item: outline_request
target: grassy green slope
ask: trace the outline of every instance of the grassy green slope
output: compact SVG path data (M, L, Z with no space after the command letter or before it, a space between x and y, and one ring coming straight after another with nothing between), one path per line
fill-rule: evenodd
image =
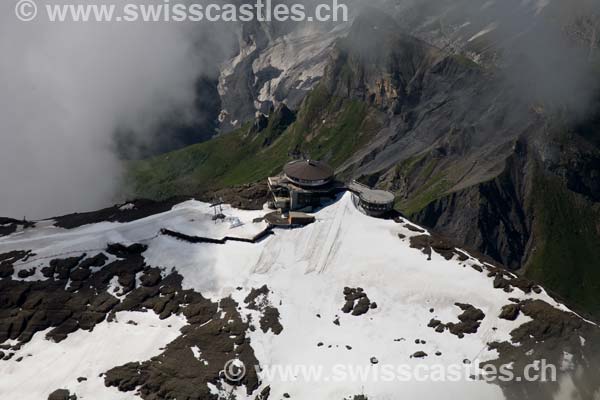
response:
M193 195L206 191L258 181L280 170L289 159L290 152L298 150L316 159L325 159L334 166L338 166L370 139L379 128L376 112L360 101L337 98L331 95L320 85L305 100L295 122L283 131L275 118L270 118L269 126L260 133L252 133L250 123L235 131L202 143L146 160L135 162L129 166L128 182L134 196L161 200L177 195Z
M395 207L406 215L410 216L420 211L430 204L446 195L453 185L451 177L444 171L437 168L439 160L428 158L426 153L407 159L397 167L397 174L409 177L412 182L419 182L419 185L409 198L397 197Z
M600 315L600 243L600 224L600 210L594 208L578 195L567 191L558 178L541 176L535 182L533 205L534 213L534 234L536 238L536 245L527 263L526 275L530 278L541 282L571 303L596 315Z

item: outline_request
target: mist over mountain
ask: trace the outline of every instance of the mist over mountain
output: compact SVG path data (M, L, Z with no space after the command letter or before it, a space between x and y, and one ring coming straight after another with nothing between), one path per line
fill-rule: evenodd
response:
M3 89L0 96L0 215L17 217L39 218L77 210L91 209L109 204L119 197L123 155L136 156L160 149L164 151L204 139L201 133L177 134L175 127L200 126L206 118L199 106L203 104L197 95L200 77L214 78L215 63L220 53L227 54L231 41L226 30L216 25L210 28L211 36L207 34L208 28L174 24L90 24L36 22L27 25L15 19L12 4L5 3L2 12L0 48L2 55L0 79ZM128 132L126 151L119 151L119 143L115 141L116 132ZM176 126L167 130L166 125Z

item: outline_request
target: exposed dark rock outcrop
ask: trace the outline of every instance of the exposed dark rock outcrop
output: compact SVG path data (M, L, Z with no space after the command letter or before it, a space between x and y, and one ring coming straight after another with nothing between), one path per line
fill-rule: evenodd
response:
M465 334L471 334L476 333L480 326L482 321L485 317L483 311L469 304L455 303L456 306L463 310L463 313L458 316L459 322L455 323L451 322L445 323L435 319L431 319L427 326L434 329L439 333L441 333L447 330L452 334L458 336L459 338L463 338Z
M164 275L160 269L147 266L142 255L147 246L139 244L126 245L115 243L107 246L106 253L119 258L107 264L107 257L102 253L89 257L85 255L62 259L54 259L42 270L47 280L37 281L16 281L9 278L0 280L0 344L8 339L17 340L18 344L4 349L4 358L8 359L37 333L51 328L46 337L59 343L77 330L91 330L103 320L114 321L119 311L153 311L163 320L177 313L183 315L189 323L182 330L182 335L166 346L162 354L147 361L131 363L106 371L105 384L127 391L138 389L143 399L168 398L209 399L217 397L210 393L207 383L219 384L224 377L221 372L229 359L240 359L248 368L244 378L230 384L246 386L250 395L259 385L254 366L258 364L246 335L249 325L243 322L236 303L229 297L217 303L208 300L195 291L182 289L182 277L175 272ZM282 330L277 310L270 305L262 308L257 295L248 300L264 313L260 323L263 330L271 329L276 334ZM26 256L30 252L15 252L1 256L6 265ZM73 398L67 391L56 391L52 398ZM196 358L191 349L195 345L202 351L202 361ZM111 294L110 286L118 283L119 299ZM104 266L99 270L92 267Z
M56 226L68 229L76 228L83 225L96 223L105 221L116 222L128 222L140 219L170 210L173 206L185 200L187 198L172 198L172 199L158 202L150 200L136 200L123 204L110 207L97 211L71 214L54 218Z
M460 259L464 261L468 257L462 252L456 249L451 242L437 235L419 235L410 237L410 247L420 249L426 256L427 254L429 261L431 258L432 250L439 254L447 260L451 259L456 255L458 255Z
M18 278L24 279L30 277L34 275L36 271L36 267L29 269L22 269L17 273Z
M36 255L30 251L17 251L13 251L6 253L0 255L0 278L8 278L14 274L14 264L20 261L22 262L32 257Z
M279 310L271 304L269 297L270 291L266 285L264 285L258 289L252 289L245 299L244 301L249 309L262 312L259 322L261 330L265 333L270 331L277 335L283 331L283 327L279 321L280 317Z
M71 394L69 390L65 389L57 389L48 396L48 400L77 400L77 396L75 394Z
M105 375L105 384L126 392L135 391L144 399L171 398L183 398L192 400L217 399L216 395L210 393L208 382L220 386L221 379L235 386L245 385L248 395L258 389L259 383L254 366L258 364L249 341L245 336L248 325L242 321L237 309L237 303L230 298L221 300L218 305L202 298L200 294L189 292L188 295L197 299L191 310L189 305L183 312L189 324L182 329L182 335L167 345L161 354L149 360L141 362L133 362L108 370ZM246 372L243 378L238 381L229 381L222 371L228 361L233 359L240 360L246 366ZM203 362L195 358L192 349L195 345L201 350Z
M527 365L543 360L544 365L555 366L556 380L552 380L551 369L546 370L548 380L527 381L524 379L517 385L507 382L499 382L508 398L528 398L538 400L554 398L561 377L570 376L582 398L593 398L598 388L596 372L600 366L600 348L592 344L600 339L598 327L584 321L573 313L560 310L541 300L525 300L515 304L521 312L532 320L521 325L512 331L510 341L489 343L489 347L498 351L499 358L482 365L492 364L497 368L504 364L512 363L515 376L524 377ZM562 368L566 353L570 356L573 365L586 365L575 370ZM535 371L542 373L541 369Z
M262 209L263 205L268 201L270 195L267 184L264 182L257 183L234 187L221 189L201 194L199 198L207 202L211 202L217 199L222 199L225 203L230 204L234 207L242 209L257 210Z
M69 334L77 330L92 330L94 326L107 318L112 319L117 311L136 311L153 310L163 319L179 311L179 304L189 304L188 292L181 291L180 277L172 273L163 279L158 269L147 267L140 253L147 249L144 245L135 244L128 246L120 244L110 244L106 251L120 258L106 265L107 257L102 253L86 258L85 254L77 257L50 260L49 266L42 268L42 273L48 279L39 281L18 281L10 279L0 279L0 343L10 339L23 343L28 342L35 333L52 328L45 336L57 342L64 340ZM114 277L121 288L119 294L125 296L121 301L109 293L109 287ZM90 268L105 265L102 269L94 272ZM141 286L136 285L136 275L140 278Z
M179 196L160 201L141 199L135 200L96 211L70 214L54 218L56 226L68 229L76 228L81 226L105 221L116 222L130 222L153 215L168 211L175 205L191 198ZM266 183L255 183L196 194L199 199L207 202L211 202L217 199L240 209L262 209L269 196L268 188Z
M78 267L83 257L51 260L49 267L45 267L42 272L48 279L41 281L15 281L11 279L0 279L0 343L10 339L17 340L21 343L28 342L34 334L48 328L52 328L46 336L56 341L63 341L70 333L79 329L90 330L98 323L104 320L106 315L120 302L106 291L113 276L117 276L122 284L131 280L125 279L145 269L143 258L135 256L115 261L92 275L89 269L93 262L87 262L88 268ZM134 289L130 282L128 290ZM103 258L95 257L96 261Z
M0 237L9 235L15 232L20 228L25 229L30 228L35 226L35 223L30 221L24 220L17 220L9 218L0 217Z
M270 386L266 386L259 394L256 399L257 400L268 400L270 395Z
M486 265L487 277L494 278L493 283L493 287L496 289L501 289L507 292L512 292L516 287L524 293L528 294L532 292L537 293L541 293L541 288L534 282L530 280L513 274L500 267L494 266Z
M343 292L346 302L342 308L343 313L350 313L354 316L359 316L367 313L371 309L378 307L376 303L372 302L362 288L353 288L345 287Z
M513 321L517 318L520 312L520 308L518 304L510 304L502 307L501 314L500 312L499 318L508 320Z
M259 133L266 129L268 125L269 121L268 117L264 114L262 113L258 113L258 114L255 118L254 122L252 126L249 130L249 134L254 134Z

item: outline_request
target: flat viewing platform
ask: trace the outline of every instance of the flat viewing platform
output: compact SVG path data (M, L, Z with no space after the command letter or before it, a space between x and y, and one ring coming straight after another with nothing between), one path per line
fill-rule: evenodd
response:
M354 193L359 196L360 200L372 204L377 204L382 205L393 204L395 200L395 197L393 193L384 190L372 189L365 185L359 183L353 180L348 186L349 191Z

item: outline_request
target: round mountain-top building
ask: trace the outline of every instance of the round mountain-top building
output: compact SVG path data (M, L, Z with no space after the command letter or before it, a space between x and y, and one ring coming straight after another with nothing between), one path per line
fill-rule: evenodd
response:
M393 210L395 199L395 195L390 192L371 188L356 181L352 181L348 186L348 189L354 194L355 202L366 214L373 216L381 216Z
M334 194L338 185L336 183L333 168L321 161L311 160L297 160L292 161L285 165L281 174L274 176L268 178L268 184L273 197L272 206L284 212L291 211L306 210L310 210L321 205L323 201L331 198Z
M324 162L313 160L297 160L286 164L283 170L284 175L290 182L303 187L317 187L329 184L334 178L334 169Z

